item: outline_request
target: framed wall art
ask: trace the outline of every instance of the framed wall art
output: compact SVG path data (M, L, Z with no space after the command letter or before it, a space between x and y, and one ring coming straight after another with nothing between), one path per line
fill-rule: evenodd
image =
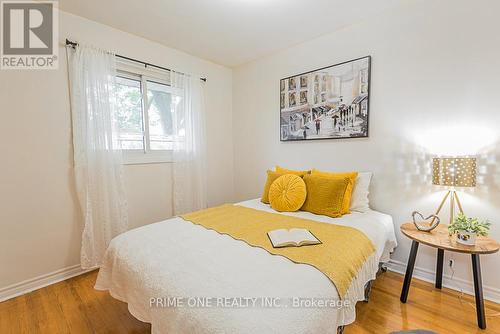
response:
M280 137L281 141L353 138L368 137L371 57L367 56L327 67L286 78L280 80Z

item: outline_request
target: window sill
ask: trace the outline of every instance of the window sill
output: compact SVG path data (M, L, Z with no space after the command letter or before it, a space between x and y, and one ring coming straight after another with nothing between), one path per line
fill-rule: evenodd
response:
M150 164L154 164L173 163L173 158L172 151L149 152L137 151L123 151L123 165L133 165Z

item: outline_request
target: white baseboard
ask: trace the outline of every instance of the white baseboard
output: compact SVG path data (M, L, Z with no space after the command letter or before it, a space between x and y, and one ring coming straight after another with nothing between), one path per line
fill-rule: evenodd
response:
M443 274L443 286L458 291L460 287L463 291L463 292L470 295L474 295L474 290L473 283L474 282L455 277L452 280L450 275ZM428 282L435 283L435 272L427 269L415 266L414 268L413 277ZM500 289L487 286L483 284L483 294L485 299L496 303L500 303ZM389 270L405 275L407 264L402 262L391 259L387 266Z
M0 302L25 294L30 292L65 280L82 274L89 271L94 270L83 270L79 265L76 265L65 268L43 275L27 280L2 288L0 288Z

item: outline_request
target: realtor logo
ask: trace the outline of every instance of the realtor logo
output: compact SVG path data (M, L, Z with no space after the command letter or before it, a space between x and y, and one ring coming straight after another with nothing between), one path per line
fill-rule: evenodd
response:
M58 21L57 10L55 1L1 1L1 46L0 65L1 69L57 69L58 65Z

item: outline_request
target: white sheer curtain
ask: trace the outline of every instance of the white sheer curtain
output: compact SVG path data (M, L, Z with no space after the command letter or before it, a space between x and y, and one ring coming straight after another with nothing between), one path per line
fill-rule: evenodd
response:
M173 156L173 207L174 215L177 215L206 208L207 204L206 183L206 147L204 101L204 87L200 80L184 74L171 71L171 83L173 90L172 100L174 145Z
M99 266L111 239L117 235L127 230L128 225L127 204L125 196L122 171L122 163L118 140L118 134L115 119L115 95L116 63L115 56L108 52L89 47L78 45L75 50L69 49L69 68L73 133L74 162L76 186L85 224L82 236L81 257L81 268L93 268Z

